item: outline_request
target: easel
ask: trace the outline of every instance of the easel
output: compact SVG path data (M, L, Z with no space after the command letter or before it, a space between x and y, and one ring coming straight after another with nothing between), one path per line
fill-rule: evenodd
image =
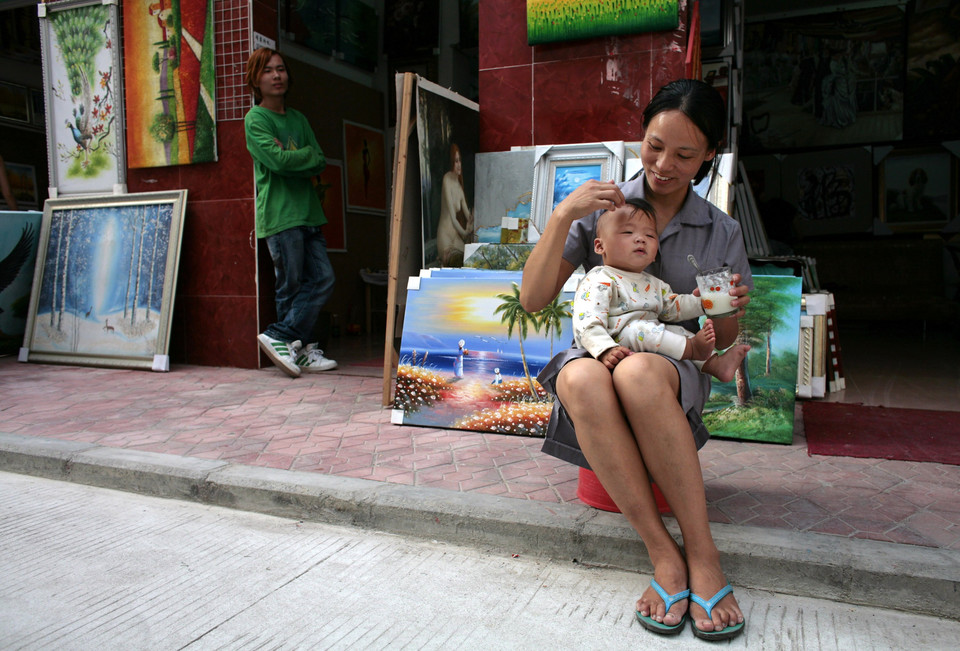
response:
M416 137L416 117L414 109L416 82L416 74L407 72L396 74L398 104L395 147L388 270L386 326L384 350L382 406L388 406L392 403L391 380L400 358L394 341L400 307L398 303L399 290L405 289L409 276L418 274L422 261L420 222L420 194L419 161ZM414 143L411 155L411 139Z

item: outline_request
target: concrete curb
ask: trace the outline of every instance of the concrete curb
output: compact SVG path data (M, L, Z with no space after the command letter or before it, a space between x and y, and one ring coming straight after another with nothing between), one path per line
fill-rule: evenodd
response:
M11 434L0 433L0 470L168 498L183 499L288 518L355 526L496 550L650 573L652 569L643 543L622 516L579 505L549 503L394 484L311 473L247 466L160 453L144 452ZM960 619L960 552L824 535L720 524L711 524L729 580L736 586ZM672 534L679 540L679 531L674 520L667 520Z

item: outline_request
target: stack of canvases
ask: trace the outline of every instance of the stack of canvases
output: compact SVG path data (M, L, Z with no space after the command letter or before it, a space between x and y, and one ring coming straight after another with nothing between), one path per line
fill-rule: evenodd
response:
M834 297L832 293L822 291L803 295L803 313L801 317L800 360L798 367L798 396L802 398L823 398L827 392L843 391L845 385Z

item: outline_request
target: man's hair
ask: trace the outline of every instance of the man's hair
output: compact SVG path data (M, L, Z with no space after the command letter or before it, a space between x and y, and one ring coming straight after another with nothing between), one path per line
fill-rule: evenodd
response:
M245 81L254 96L255 103L259 104L262 100L262 96L259 85L261 77L271 58L275 55L283 56L277 51L270 48L262 47L253 52L247 62L245 73ZM292 84L292 77L288 68L287 70L287 85L288 91Z

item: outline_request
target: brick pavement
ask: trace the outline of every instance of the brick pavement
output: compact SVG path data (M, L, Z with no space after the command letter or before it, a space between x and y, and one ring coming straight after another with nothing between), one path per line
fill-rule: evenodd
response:
M390 409L381 407L382 386L381 368L374 362L352 364L337 356L342 366L337 371L291 379L271 367L258 370L175 365L169 373L19 363L14 357L0 358L0 432L75 441L260 466L559 503L577 501L578 469L541 453L539 439L453 430L392 425ZM713 439L700 453L711 521L960 550L960 466L807 455L799 407L794 443L783 445Z

